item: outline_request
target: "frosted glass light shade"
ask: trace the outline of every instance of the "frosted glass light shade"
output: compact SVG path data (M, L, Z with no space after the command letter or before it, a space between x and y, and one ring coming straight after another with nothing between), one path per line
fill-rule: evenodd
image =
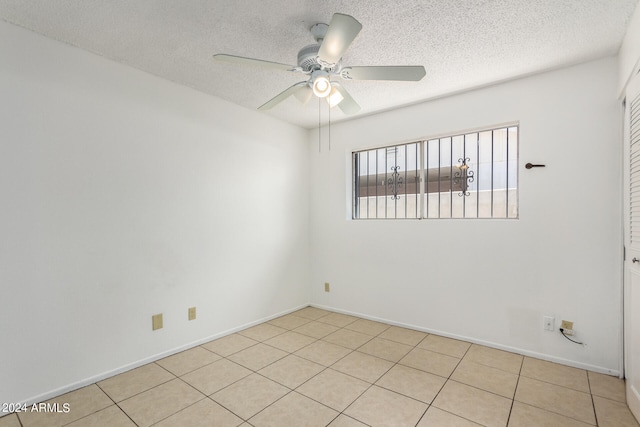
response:
M314 75L312 89L315 95L321 98L323 98L329 95L331 91L332 87L329 79L327 73L319 73Z

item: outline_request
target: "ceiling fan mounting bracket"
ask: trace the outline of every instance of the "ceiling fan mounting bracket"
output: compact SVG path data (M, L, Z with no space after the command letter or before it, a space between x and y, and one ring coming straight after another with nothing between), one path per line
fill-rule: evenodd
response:
M329 25L322 23L316 23L309 29L316 42L315 44L308 45L302 48L298 53L298 66L306 72L311 72L318 69L329 70L335 65L321 61L318 54L329 27Z
M310 31L314 38L318 44L322 44L321 43L325 36L329 27L329 25L322 23L318 23L313 25L310 29Z

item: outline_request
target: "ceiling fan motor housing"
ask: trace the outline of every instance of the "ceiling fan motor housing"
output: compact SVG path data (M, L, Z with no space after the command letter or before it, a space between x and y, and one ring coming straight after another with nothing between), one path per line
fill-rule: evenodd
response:
M302 68L305 71L310 71L316 68L320 68L317 60L318 52L320 48L320 44L311 44L301 49L298 53L298 66Z
M317 57L323 40L329 27L327 24L321 23L316 23L309 30L316 41L316 44L307 45L298 52L298 66L307 72L322 68L318 62Z

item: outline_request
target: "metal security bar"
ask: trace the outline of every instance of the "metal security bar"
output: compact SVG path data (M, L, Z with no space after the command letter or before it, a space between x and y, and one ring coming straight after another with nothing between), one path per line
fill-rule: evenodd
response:
M518 218L518 190L518 126L510 126L456 135L441 137L413 143L357 152L353 152L353 219L391 218Z
M426 169L425 218L518 218L517 194L518 126L512 126L438 138L426 141L424 165Z
M410 143L353 153L353 162L354 180L353 185L354 193L353 218L358 219L380 218L385 219L419 218L419 199L420 187L419 183L420 165L419 143Z

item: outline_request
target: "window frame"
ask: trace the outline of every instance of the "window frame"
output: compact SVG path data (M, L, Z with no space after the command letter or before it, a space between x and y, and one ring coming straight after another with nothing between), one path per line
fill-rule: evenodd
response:
M352 220L372 220L435 219L518 220L520 216L520 202L519 198L520 180L520 121L513 121L495 125L482 127L456 132L450 132L406 142L350 150L350 211L348 217ZM387 150L400 147L406 147L412 144L418 144L417 170L410 170L417 173L419 185L415 186L417 192L404 192L403 196L416 194L417 200L417 215L397 217L397 207L395 216L380 216L376 208L376 216L371 217L369 208L366 216L360 215L362 207L358 198L358 189L363 187L358 184L358 166L358 155L380 150ZM491 132L491 159L489 163L491 171L490 204L490 216L480 214L480 193L488 190L479 188L480 183L475 184L475 189L470 191L476 196L470 196L467 179L475 180L474 173L479 172L481 152L479 135ZM452 198L456 191L464 193L462 216L453 214L453 198L448 216L440 215L442 207L438 198L438 216L433 216L428 213L429 194L434 193L440 195L448 193ZM461 158L462 162L454 166L453 144L454 138L462 138L463 153L466 149L468 135L476 135L477 155L476 163L477 171L467 171L466 163L469 159L465 155ZM434 168L426 164L425 151L433 141L441 140L450 140L451 152L449 163ZM439 175L444 168L450 171L446 181L449 190L445 192L439 191L428 191L426 179L437 169L439 189L443 182ZM504 159L496 159L494 151L494 133L502 131L506 134ZM494 165L504 163L504 187L494 187ZM494 213L495 204L494 195L504 191L504 215L500 216ZM466 197L476 197L476 216L468 216L464 208L466 204ZM460 175L453 177L454 170L462 166L465 174L461 186ZM508 139L515 130L516 142ZM515 144L515 155L508 150ZM365 175L380 177L380 172L377 168L375 175ZM442 155L438 148L438 156Z

